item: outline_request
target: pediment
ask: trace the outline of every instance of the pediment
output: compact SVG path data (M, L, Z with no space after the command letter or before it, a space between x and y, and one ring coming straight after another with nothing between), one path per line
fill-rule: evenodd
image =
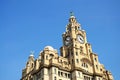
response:
M81 61L84 62L85 62L92 66L92 61L90 59L86 58L82 58Z

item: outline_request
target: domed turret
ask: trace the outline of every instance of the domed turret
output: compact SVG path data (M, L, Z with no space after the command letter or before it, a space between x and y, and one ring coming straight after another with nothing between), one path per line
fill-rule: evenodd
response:
M31 54L29 55L29 59L32 58L34 59L34 51L30 51Z
M54 48L51 46L47 46L43 49L45 50L49 50L54 51Z
M34 57L34 55L32 54L30 54L29 57Z

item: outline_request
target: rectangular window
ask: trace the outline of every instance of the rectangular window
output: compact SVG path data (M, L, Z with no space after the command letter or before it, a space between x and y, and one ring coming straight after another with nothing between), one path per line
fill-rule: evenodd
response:
M56 75L56 69L55 67L54 72Z
M70 74L68 74L68 78L70 78Z
M80 72L78 72L78 77L80 77Z
M56 80L56 77L54 77L54 80Z
M98 69L98 65L96 65L97 70Z
M46 60L48 60L48 56L46 56Z
M65 77L67 78L67 73L65 73Z
M90 76L88 79L90 80Z
M83 47L80 47L80 53L83 53Z
M63 72L61 72L61 76L63 76Z
M100 80L100 78L97 79Z
M74 62L72 58L72 60L72 65Z
M60 76L60 71L58 71L58 76Z
M78 52L76 52L76 56L78 56Z
M79 59L76 59L76 62L79 63Z
M71 52L71 56L73 56L73 52Z

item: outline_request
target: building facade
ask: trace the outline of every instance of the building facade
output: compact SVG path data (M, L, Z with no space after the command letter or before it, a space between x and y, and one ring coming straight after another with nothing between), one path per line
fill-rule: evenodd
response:
M63 40L63 45L60 49L60 57L58 54L57 50L50 46L46 46L43 51L41 51L37 59L34 59L34 55L32 54L30 55L26 64L26 66L22 71L22 76L21 80L114 80L112 75L109 71L105 69L104 65L99 62L98 55L94 53L93 53L91 45L87 41L86 34L85 30L81 29L81 26L77 21L75 17L76 16L71 15L69 19L69 23L67 25L66 30L67 31L62 34Z

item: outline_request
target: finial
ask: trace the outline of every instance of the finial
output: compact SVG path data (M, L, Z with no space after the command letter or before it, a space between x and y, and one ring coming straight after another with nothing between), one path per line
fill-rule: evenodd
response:
M30 56L34 56L34 51L30 51Z
M70 16L74 16L74 13L72 12L70 12Z

